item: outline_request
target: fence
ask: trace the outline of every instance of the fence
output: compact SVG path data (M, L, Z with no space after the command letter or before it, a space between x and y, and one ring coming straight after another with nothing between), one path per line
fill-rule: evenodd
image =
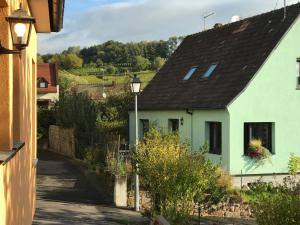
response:
M74 158L75 156L75 146L74 129L70 128L63 128L58 126L52 125L49 128L49 150L60 154L63 155Z

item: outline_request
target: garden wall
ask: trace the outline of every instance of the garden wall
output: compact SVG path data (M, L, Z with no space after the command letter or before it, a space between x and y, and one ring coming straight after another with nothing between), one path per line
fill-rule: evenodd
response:
M227 200L218 204L214 205L213 205L208 209L203 209L201 213L202 216L214 216L219 217L240 218L253 218L253 214L249 204L240 202L241 203L236 203L231 201L233 200L229 198ZM145 191L140 191L140 207L143 209L149 209L151 206L151 199L149 195L150 194ZM128 207L130 208L134 208L134 191L129 191L128 194ZM195 205L194 215L197 216L198 214L198 207L199 206Z
M73 158L75 157L75 146L74 129L72 128L65 128L53 125L52 124L49 128L49 150L60 154L66 156Z

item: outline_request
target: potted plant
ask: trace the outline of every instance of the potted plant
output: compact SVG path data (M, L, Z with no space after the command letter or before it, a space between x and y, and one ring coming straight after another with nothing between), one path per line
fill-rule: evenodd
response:
M269 159L271 155L270 151L262 145L262 141L259 139L251 139L249 143L248 152L248 157L255 160L259 161L267 159Z
M108 167L108 171L113 175L114 175L114 202L117 207L127 207L127 167L126 163L122 160L114 158L110 158L107 163Z

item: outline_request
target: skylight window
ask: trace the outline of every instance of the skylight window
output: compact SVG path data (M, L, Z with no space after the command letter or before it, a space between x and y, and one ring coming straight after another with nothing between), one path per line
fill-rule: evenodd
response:
M216 68L218 64L216 63L211 64L210 66L207 70L203 75L202 78L207 78L211 76Z
M197 69L199 67L194 66L196 67L191 67L190 69L184 77L183 80L189 80L194 73Z

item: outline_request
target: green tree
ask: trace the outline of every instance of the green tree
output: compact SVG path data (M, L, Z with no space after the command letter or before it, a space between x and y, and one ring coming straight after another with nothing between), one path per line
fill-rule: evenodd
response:
M59 65L62 67L60 68L67 69L78 68L82 67L83 61L82 59L75 54L73 53L69 53L71 54L63 55L65 54L61 55L60 56L58 60L59 60Z
M109 74L116 74L117 72L117 68L116 67L112 65L108 65L107 69L106 67L106 72Z
M96 130L97 108L95 102L88 97L88 96L84 94L80 94L69 92L64 92L66 93L61 93L59 101L55 109L55 113L56 123L60 126L70 128L74 128L75 133L76 145L76 157L82 159L85 153L84 150L87 146L91 146L94 142L95 136L97 134Z
M44 61L43 57L39 54L37 54L37 63L40 64L44 63Z
M132 62L132 66L134 71L142 71L148 69L150 65L150 61L147 59L141 56L137 56L133 58Z
M152 64L152 68L157 71L163 66L166 61L166 60L160 57L156 57L153 62Z

